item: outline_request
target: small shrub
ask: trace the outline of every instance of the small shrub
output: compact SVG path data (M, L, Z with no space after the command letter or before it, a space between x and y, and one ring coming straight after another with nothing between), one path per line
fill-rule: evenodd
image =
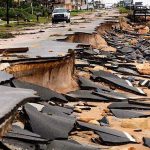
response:
M0 39L3 39L14 38L14 35L12 33L6 32L0 32Z
M6 12L6 9L1 7L0 8L0 16L1 18L5 16Z
M119 11L121 14L126 13L128 13L130 11L124 7L121 7L120 6Z

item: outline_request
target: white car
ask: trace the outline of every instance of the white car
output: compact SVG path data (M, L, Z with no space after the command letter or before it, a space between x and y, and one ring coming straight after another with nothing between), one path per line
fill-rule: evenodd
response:
M70 22L70 11L64 8L55 8L52 13L52 23L55 23L65 21L68 23Z
M113 5L112 3L105 3L105 9L112 9Z

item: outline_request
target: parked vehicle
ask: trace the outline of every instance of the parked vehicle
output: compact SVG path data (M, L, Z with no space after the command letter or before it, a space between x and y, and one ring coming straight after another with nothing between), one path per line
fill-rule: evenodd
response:
M111 3L105 3L105 9L112 9L113 8L113 4Z
M64 8L55 8L52 13L52 23L55 23L65 21L68 23L70 22L70 11Z

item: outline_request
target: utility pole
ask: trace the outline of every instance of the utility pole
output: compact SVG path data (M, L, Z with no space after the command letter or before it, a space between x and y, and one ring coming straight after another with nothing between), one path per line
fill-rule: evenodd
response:
M18 5L20 8L20 0L18 0Z
M31 2L31 6L32 14L33 16L33 2Z
M6 15L7 21L7 25L9 25L9 0L7 0L6 3Z

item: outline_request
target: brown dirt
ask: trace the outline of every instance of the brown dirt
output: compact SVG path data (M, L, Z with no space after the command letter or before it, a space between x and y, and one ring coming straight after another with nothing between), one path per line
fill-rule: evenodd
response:
M150 75L150 63L145 63L143 64L136 64L136 67L141 74L146 75Z
M128 24L126 19L124 18L126 17L120 17L119 20L120 28L123 30L133 31L134 30L131 25Z
M121 124L121 127L125 128L136 129L136 128L139 129L137 128L142 129L150 129L150 118L135 118L131 119L124 119Z
M8 72L14 74L14 76L21 80L39 85L56 91L61 93L65 93L76 89L78 88L76 81L73 76L74 74L74 57L70 56L72 57L65 59L67 60L61 60L54 62L36 63L24 64L20 64L14 65L8 68L7 69Z
M92 33L94 34L81 33L79 34L71 35L70 34L66 40L68 42L79 43L90 44L93 48L100 49L107 51L110 51L115 52L116 50L116 49L109 46L108 46L106 41L98 34Z
M102 23L99 27L98 26L96 30L98 34L102 35L106 33L107 32L111 31L113 26L117 26L118 24L119 23L111 22L110 21L108 22Z

